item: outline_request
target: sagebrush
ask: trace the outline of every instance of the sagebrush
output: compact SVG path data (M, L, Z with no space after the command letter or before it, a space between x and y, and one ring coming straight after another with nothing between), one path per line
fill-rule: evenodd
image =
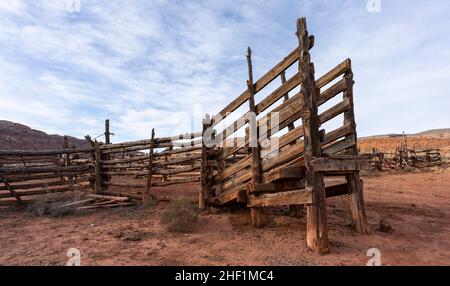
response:
M161 221L162 223L167 225L167 230L171 232L189 232L193 231L196 222L198 218L198 209L191 199L183 197L174 199L174 200L170 202L162 216Z

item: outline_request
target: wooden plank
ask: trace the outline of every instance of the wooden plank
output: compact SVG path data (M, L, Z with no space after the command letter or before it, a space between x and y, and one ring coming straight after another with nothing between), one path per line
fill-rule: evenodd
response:
M32 180L48 179L59 178L62 176L66 176L70 175L75 176L77 175L92 174L92 168L90 168L90 169L86 171L70 172L62 172L45 174L31 175L10 176L5 176L3 177L7 178L10 183L15 183L27 181Z
M98 199L111 200L123 202L129 201L129 197L113 196L109 195L91 194L87 196L90 198Z
M287 82L284 83L278 88L268 96L261 101L256 106L256 114L259 114L264 111L273 104L281 98L287 93L299 85L299 76L300 75L296 74L294 76L290 78Z
M38 151L32 150L0 150L0 155L1 157L8 156L37 156L58 155L65 154L86 153L90 153L94 151L92 148L85 148L84 149L80 149L58 150L42 150Z
M343 171L356 171L363 170L370 171L371 169L369 162L366 157L361 159L355 156L355 158L349 159L338 159L326 157L313 158L310 162L310 169L317 172Z
M90 169L90 166L65 166L63 167L29 167L31 168L23 167L0 167L0 171L3 175L8 174L26 174L47 173L67 172L82 171L86 171Z
M287 181L281 181L274 183L263 183L257 184L252 188L250 184L248 190L250 194L259 195L257 194L272 193L287 191L303 189L305 188L305 180L291 180Z
M198 176L193 177L189 177L181 179L170 179L166 181L162 182L158 181L152 183L153 186L165 186L177 184L184 184L188 183L199 182L200 180L200 176L196 175Z
M268 183L275 182L279 180L288 179L298 179L298 182L299 181L304 178L305 178L305 167L303 166L301 167L286 167L276 170L276 172L271 173L270 176L266 177L264 181L264 182Z
M322 91L317 102L317 106L320 106L340 93L347 89L347 82L344 80L346 79L342 79L324 91Z
M171 175L181 173L192 171L201 168L201 162L198 162L193 165L189 165L184 167L175 168L173 169L157 168L153 170L153 174Z
M304 189L300 189L302 190L297 190L282 192L271 194L265 194L257 196L251 194L248 198L248 207L259 207L276 206L291 205L308 204L312 204L312 192Z
M45 194L52 193L57 193L68 192L72 190L67 187L62 187L58 188L49 188L37 190L21 191L16 192L21 198L24 202L23 197L28 196L32 196ZM74 186L74 190L83 190L88 189L88 185L81 185L77 186ZM10 193L2 193L4 194L0 194L0 199L3 198L15 197Z
M202 157L201 154L194 154L194 155L182 158L169 159L166 161L158 162L154 162L154 166L160 167L165 166L176 164L179 164L193 161L197 161L201 160Z
M356 145L355 137L352 134L351 136L347 136L345 139L338 141L332 143L323 147L323 154L327 155L334 154L341 152Z
M344 101L339 103L328 109L319 115L319 119L321 125L330 120L343 113L351 108L350 102L348 100L344 100Z
M347 59L332 69L320 78L319 79L316 83L317 88L321 88L335 79L339 76L343 74L348 70L349 70L351 66L350 59Z
M202 147L200 146L197 146L193 147L189 147L177 148L172 150L168 150L160 152L154 154L155 157L159 157L167 155L172 155L176 154L189 153L202 150Z
M231 202L235 200L237 200L240 191L246 191L248 183L246 182L244 183L238 184L227 190L219 194L213 198L209 199L209 202L218 205L223 205Z

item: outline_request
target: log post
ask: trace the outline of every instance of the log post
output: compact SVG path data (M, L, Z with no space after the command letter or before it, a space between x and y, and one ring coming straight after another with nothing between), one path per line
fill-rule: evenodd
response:
M101 164L101 152L99 146L99 144L96 140L94 144L95 146L95 165L94 169L95 171L95 188L94 192L97 194L101 194L102 184Z
M110 123L109 119L106 119L105 122L105 133L104 131L105 139L105 144L111 144L110 135L112 135L114 134L110 132ZM102 159L107 161L111 158L110 154L104 154ZM112 177L109 175L105 175L103 179L103 181L111 181ZM106 185L105 188L106 191L108 189L108 185Z
M68 136L66 135L64 135L63 150L65 150L69 149ZM67 178L68 178L68 186L70 191L73 191L73 177L69 175ZM71 165L70 159L70 155L71 154L67 153L65 155L65 166L68 167Z
M257 125L256 112L256 107L254 97L255 93L254 89L253 74L252 67L251 50L249 46L247 52L248 76L247 85L249 93L249 108L250 112L249 129L249 147L251 151L251 162L252 178L251 183L253 187L260 182L261 175L260 156L260 148L258 140L259 136L259 129ZM261 208L250 208L251 213L252 225L255 227L261 227Z
M306 168L306 182L305 186L307 190L312 192L312 204L307 205L307 245L312 250L323 254L330 252L330 247L328 237L327 216L326 211L325 190L323 178L323 173L311 171L310 163L313 158L321 156L321 151L319 131L319 125L320 125L316 100L318 92L315 82L314 71L314 67L310 60L310 55L309 50L313 45L313 37L308 35L305 17L297 20L297 35L299 43L299 52L300 56L299 63L299 72L301 87L301 92L303 96L304 106L304 110L301 115L302 119L304 135L304 155Z
M304 205L289 205L289 216L296 217L303 217L303 213ZM282 84L286 83L286 79L285 72L284 70L280 75L281 82ZM293 122L292 122L288 124L288 130L289 132L296 128ZM284 96L284 98L283 102L286 102L288 99L289 101L289 95L287 92ZM289 145L295 145L297 141L295 140Z
M199 191L199 209L204 210L206 206L206 201L205 203L206 198L209 193L209 188L207 162L208 158L207 154L208 150L205 140L205 133L210 126L211 128L212 122L210 117L207 113L203 120L202 125L202 134L201 167L201 187Z
M346 175L346 178L349 189L349 193L348 197L352 218L352 223L354 230L362 234L368 234L369 230L366 217L363 195L363 189L358 171L353 173ZM354 130L352 135L355 139L355 145L349 150L347 152L353 155L357 155L358 153L356 142L357 135L356 130L356 126L354 114L353 91L353 74L351 68L351 62L350 67L344 76L346 82L347 88L344 92L344 100L348 100L350 104L350 109L344 113L344 124L351 124Z
M105 133L104 131L105 139L105 144L111 144L110 139L110 134L111 136L110 129L109 119L106 119L105 122Z
M151 143L149 153L149 157L148 170L146 186L143 196L143 204L145 204L148 202L150 195L150 190L152 183L153 162L154 144L155 132L153 127L151 135Z

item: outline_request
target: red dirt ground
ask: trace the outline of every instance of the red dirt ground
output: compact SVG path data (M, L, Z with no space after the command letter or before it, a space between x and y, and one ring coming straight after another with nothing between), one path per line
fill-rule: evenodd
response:
M381 261L383 265L450 265L450 167L438 167L421 172L399 173L385 173L381 176L364 177L366 208L371 234L362 236L353 233L350 226L350 216L346 197L328 199L329 234L332 248L331 254L321 256L308 250L305 241L305 218L292 218L279 213L266 215L267 226L258 230L250 226L250 216L247 210L223 211L215 210L201 215L194 232L188 234L168 233L159 220L168 203L160 202L155 207L111 209L81 212L58 218L32 216L21 211L5 210L0 211L0 265L66 265L66 251L73 247L81 250L81 265L366 265L368 258L365 254L369 248L375 247L381 250ZM178 196L183 195L196 196L197 186L193 184L165 189L164 195ZM390 233L378 230L380 219L384 219L394 228ZM157 194L163 194L161 190L157 190Z

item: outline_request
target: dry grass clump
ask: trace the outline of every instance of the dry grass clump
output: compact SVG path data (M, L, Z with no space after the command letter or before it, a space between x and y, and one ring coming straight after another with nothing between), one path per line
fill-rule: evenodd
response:
M171 201L162 216L161 221L162 223L167 225L167 230L170 232L189 232L193 231L196 222L198 218L198 208L194 204L192 200L188 198L184 197L180 197Z
M75 212L75 206L65 206L66 204L77 200L79 195L75 195L75 196L69 200L61 200L62 198L56 194L48 193L41 195L37 196L34 200L27 205L27 212L33 215L38 216L42 216L47 215L53 217L61 217Z

